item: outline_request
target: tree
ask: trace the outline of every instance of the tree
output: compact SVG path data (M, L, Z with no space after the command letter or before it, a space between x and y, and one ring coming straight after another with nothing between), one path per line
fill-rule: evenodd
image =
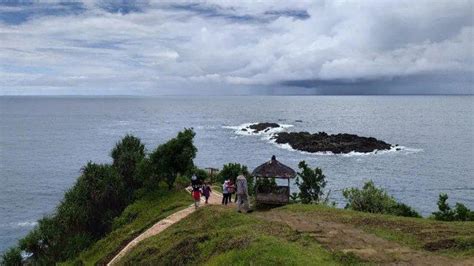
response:
M325 176L320 168L313 169L309 168L305 161L301 161L298 166L299 166L300 172L297 173L296 183L298 186L300 191L299 193L299 197L302 203L307 204L315 203L319 203L324 193L323 190L326 185Z
M113 159L113 166L117 168L119 172L124 179L126 187L132 190L137 188L142 185L136 177L136 172L138 164L144 159L145 155L145 146L141 143L140 139L131 135L127 135L123 138L117 143L111 152L111 156Z
M249 176L249 172L247 166L239 164L240 163L230 163L223 165L223 169L219 172L217 180L221 183L228 179L235 183L238 175L242 174L245 176Z
M343 195L348 202L345 208L364 212L388 214L409 217L422 217L418 213L409 206L405 204L397 202L392 196L388 195L384 189L376 187L373 181L369 181L364 184L363 189L353 188L347 188L343 190Z
M467 208L464 204L460 203L456 203L454 209L452 209L447 202L448 198L447 194L443 193L439 195L439 199L437 204L439 211L432 213L434 219L444 221L474 221L474 212Z
M82 174L72 188L66 192L63 200L58 207L54 215L39 220L38 225L24 238L20 240L20 249L32 254L33 264L48 265L74 257L82 250L89 246L93 241L98 239L110 231L113 219L121 213L127 203L127 192L123 181L116 168L110 165L89 163L82 170Z
M1 256L0 265L11 266L18 266L22 265L22 258L20 249L18 247L14 247L9 249Z
M193 143L193 139L195 135L194 131L191 129L186 129L183 131L178 133L177 137L176 137L161 145L150 155L151 164L155 174L165 180L169 189L172 189L177 176L188 172L194 168L193 160L196 156L197 150Z

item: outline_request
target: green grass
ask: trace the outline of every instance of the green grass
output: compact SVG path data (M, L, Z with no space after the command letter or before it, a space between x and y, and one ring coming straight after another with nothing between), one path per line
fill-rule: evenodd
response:
M332 254L326 250L308 235L294 231L284 224L264 221L252 215L239 214L232 209L219 206L211 206L202 208L160 234L142 242L118 263L122 265L182 265L186 264L207 265L328 265L357 264L361 262L350 255Z
M162 189L146 194L143 198L139 199L127 207L120 216L114 222L114 228L112 232L100 240L83 252L73 261L69 261L64 264L82 264L89 265L102 264L109 261L122 248L131 240L160 220L179 210L186 208L192 203L191 195L183 190L175 191L169 191L166 189Z
M348 210L338 209L320 205L309 205L293 204L277 209L280 211L288 211L298 215L307 220L316 219L321 219L325 221L331 221L349 224L380 237L414 249L423 250L451 257L456 257L461 258L474 256L474 222L445 222L422 218L411 218L387 215L366 213Z

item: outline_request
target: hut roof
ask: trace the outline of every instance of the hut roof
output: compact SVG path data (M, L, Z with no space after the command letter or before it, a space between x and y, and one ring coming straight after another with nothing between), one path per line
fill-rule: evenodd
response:
M293 178L296 176L296 172L291 168L283 164L277 160L275 156L272 156L271 160L261 165L254 169L252 173L253 176L260 177L269 177L282 178L286 179Z

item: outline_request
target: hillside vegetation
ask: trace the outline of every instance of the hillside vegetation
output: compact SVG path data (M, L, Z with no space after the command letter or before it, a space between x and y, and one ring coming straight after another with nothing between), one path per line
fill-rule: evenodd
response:
M192 202L191 196L183 190L174 190L170 191L166 189L162 188L148 194L127 207L119 217L115 221L113 227L113 231L84 251L74 260L66 263L63 265L82 265L80 264L88 265L105 264L111 259L127 244L137 236L158 221L168 216L173 213L189 206Z
M220 206L210 206L199 210L163 232L142 242L118 263L122 265L184 265L188 264L211 265L341 265L391 263L407 263L414 264L421 263L446 264L474 262L474 222L443 222L424 219L365 213L348 210L342 210L319 205L309 205L293 204L267 211L255 212L247 215L236 213L234 209Z

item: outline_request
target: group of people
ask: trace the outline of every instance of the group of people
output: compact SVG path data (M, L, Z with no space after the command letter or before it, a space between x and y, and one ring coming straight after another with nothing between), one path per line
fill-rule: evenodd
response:
M249 212L248 191L247 179L242 175L240 175L236 178L235 183L229 179L225 180L222 188L223 192L222 204L225 205L232 202L232 196L235 194L234 202L237 203L237 212ZM198 208L201 200L201 194L205 199L205 204L207 204L212 191L209 183L200 181L195 174L191 179L192 195L194 200L195 208Z
M205 199L205 204L208 204L208 202L210 195L212 191L210 184L206 182L203 183L202 181L198 179L196 175L192 175L191 181L192 195L194 200L195 208L198 208L200 203L201 198L201 194Z

